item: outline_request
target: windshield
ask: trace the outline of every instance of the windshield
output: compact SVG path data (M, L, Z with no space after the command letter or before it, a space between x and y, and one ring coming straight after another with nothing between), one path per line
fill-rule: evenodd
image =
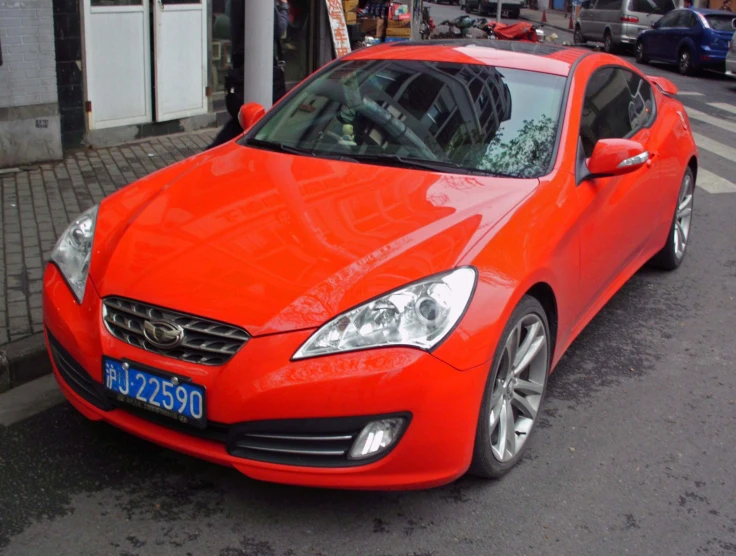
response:
M733 23L736 18L736 15L716 14L707 14L705 17L710 27L717 31L725 31L734 32L735 29Z
M240 140L242 144L300 154L460 173L484 173L523 178L540 176L548 172L554 150L565 83L564 77L520 70L454 63L394 60L343 61L313 80L268 115L264 124Z

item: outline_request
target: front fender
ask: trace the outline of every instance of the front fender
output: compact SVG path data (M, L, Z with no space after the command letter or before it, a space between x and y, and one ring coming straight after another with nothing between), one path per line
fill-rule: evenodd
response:
M523 296L538 283L546 283L554 292L557 308L557 345L562 345L582 305L576 294L580 278L580 243L577 225L579 214L579 203L573 176L560 171L555 177L545 178L532 196L520 205L496 233L476 246L461 263L474 265L479 271L478 284L470 306L454 332L434 351L434 355L459 370L466 370L491 361L502 332L511 314Z

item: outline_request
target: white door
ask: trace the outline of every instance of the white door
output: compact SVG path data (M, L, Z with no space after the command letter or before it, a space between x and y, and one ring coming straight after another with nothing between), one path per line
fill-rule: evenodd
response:
M88 127L93 130L131 124L150 122L152 117L151 102L150 38L148 0L83 0L85 55L85 76L87 99L91 104L91 110L88 115Z
M207 83L207 3L200 0L151 0L155 2L154 13L154 28L155 112L157 121L164 121L206 113L208 108L206 91Z

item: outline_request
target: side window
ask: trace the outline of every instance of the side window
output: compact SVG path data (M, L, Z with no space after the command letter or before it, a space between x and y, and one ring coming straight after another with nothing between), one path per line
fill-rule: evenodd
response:
M687 15L684 25L685 27L689 28L693 28L697 27L698 23L697 17L694 12L688 12Z
M690 10L681 10L677 12L677 18L672 27L676 27L680 28L684 27L688 27L689 16L691 15Z
M661 28L667 28L674 27L676 23L678 17L680 13L679 11L671 11L660 19L659 26Z
M620 10L622 6L622 0L598 0L596 7L598 9L605 10L609 10L613 11Z
M585 94L581 121L580 138L587 158L591 156L596 143L601 139L616 138L629 138L651 123L656 116L652 89L645 80L636 74L623 68L609 67L597 71L588 82Z

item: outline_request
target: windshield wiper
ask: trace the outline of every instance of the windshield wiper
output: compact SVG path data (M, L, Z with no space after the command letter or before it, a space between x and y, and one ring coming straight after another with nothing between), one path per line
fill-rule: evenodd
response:
M284 143L278 143L257 139L249 139L244 142L245 145L264 148L278 152L310 156L315 156L315 154L312 150L291 146Z
M499 177L508 177L513 178L518 176L465 167L459 164L453 162L438 160L428 160L419 158L389 154L353 154L352 157L358 161L365 162L387 163L393 165L416 169L421 169L440 172L452 172L462 174L470 174Z
M329 153L288 145L284 143L278 143L257 139L248 139L243 143L248 146L263 148L277 152L306 156L324 158L338 160L342 161L357 162L355 158L350 155L345 155L337 153Z

